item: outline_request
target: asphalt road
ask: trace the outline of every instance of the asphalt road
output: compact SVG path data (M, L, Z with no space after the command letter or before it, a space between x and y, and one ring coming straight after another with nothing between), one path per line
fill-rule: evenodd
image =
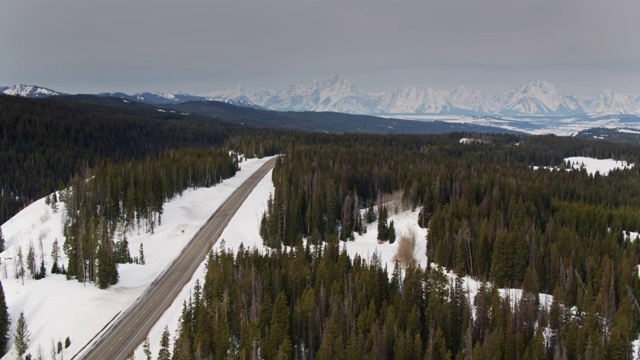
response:
M142 343L150 330L172 303L178 294L192 277L198 267L205 259L212 246L218 239L233 216L262 178L275 166L275 158L266 163L252 175L221 205L187 245L180 254L162 274L146 289L144 294L132 305L101 335L83 351L77 357L84 359L124 359Z

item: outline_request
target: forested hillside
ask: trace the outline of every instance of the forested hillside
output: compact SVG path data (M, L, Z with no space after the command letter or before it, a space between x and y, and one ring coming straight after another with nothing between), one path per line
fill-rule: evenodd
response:
M187 147L208 147L222 145L229 135L230 125L215 120L158 111L147 106L129 105L117 99L100 99L91 97L31 99L9 96L0 96L0 199L0 224L4 222L21 208L56 189L62 189L69 181L73 175L106 159L117 161L140 159L148 154L154 154L164 149Z
M387 198L402 198L407 207L421 207L420 224L429 229L427 237L427 256L429 260L463 275L469 275L502 287L523 288L531 293L553 293L555 301L550 313L540 312L535 304L519 304L500 315L523 323L504 323L492 337L474 334L466 348L499 346L503 358L521 358L535 340L532 323L549 324L553 334L546 350L550 354L570 354L570 358L596 358L595 353L617 359L615 347L629 343L637 334L640 315L636 300L640 295L637 267L640 243L627 240L624 232L640 230L640 175L637 169L612 171L608 176L590 176L584 171L533 170L533 165L551 165L565 168L563 158L576 155L618 159L636 163L640 156L640 147L555 137L478 136L476 140L461 144L459 134L434 137L331 137L294 148L278 162L273 175L275 194L263 219L261 232L266 244L274 248L285 246L301 247L303 237L315 244L351 239L351 232L362 231L362 223L375 221ZM463 335L444 332L446 347L454 357L463 355L457 343ZM438 336L433 328L423 333L423 352L434 350L427 343ZM342 345L346 346L350 328L342 327ZM519 348L518 357L507 356L510 345ZM419 312L423 320L428 318L426 304ZM426 302L430 297L424 293L419 299ZM359 211L377 205L378 210ZM298 301L288 297L290 307ZM387 229L391 224L384 224L377 229ZM623 347L622 353L629 354L629 347ZM427 276L422 280L427 284L432 280Z
M132 262L126 238L133 231L152 231L160 224L164 203L188 188L212 186L234 175L238 168L237 159L223 146L235 126L210 119L159 111L143 104L125 103L118 99L107 99L88 96L52 98L38 100L0 95L0 224L34 200L57 190L63 190L59 199L55 196L47 199L55 209L58 201L64 202L66 212L62 248L69 261L65 264L55 264L51 272L65 272L68 278L93 282L103 289L118 282L117 263ZM44 277L45 271L33 266L30 274L35 278Z

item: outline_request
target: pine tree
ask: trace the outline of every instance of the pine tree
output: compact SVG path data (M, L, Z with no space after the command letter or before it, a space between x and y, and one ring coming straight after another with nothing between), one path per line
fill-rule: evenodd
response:
M7 305L5 299L4 291L1 281L0 283L0 354L4 354L9 338L9 334L11 323Z
M513 278L515 269L514 268L513 260L514 256L514 243L511 238L511 235L505 231L499 232L495 241L493 255L491 263L491 271L492 277L498 287L511 286L511 281Z
M271 358L275 358L279 352L288 357L291 349L290 348L291 344L289 336L289 318L290 310L286 302L286 297L283 291L275 299L272 311L268 337L265 350L265 355Z
M23 255L21 247L18 247L17 256L16 254L15 271L15 275L16 279L21 279L22 283L23 286L24 284L24 273L25 275L24 262Z
M148 336L147 338L145 338L143 345L143 353L145 354L145 358L146 360L150 360L152 359L152 355L150 349L149 340Z
M388 234L387 215L387 211L385 207L384 206L380 206L380 208L378 220L378 233L377 237L378 241L382 242L388 240Z
M44 259L42 259L41 262L39 271L38 271L36 279L42 279L46 277L46 269L44 261Z
M30 243L28 252L27 257L27 267L33 279L37 279L36 259L35 252L34 248L32 243Z
M368 224L370 224L376 221L377 218L376 217L375 210L374 212L373 206L372 206L368 208L366 213L365 216L365 222Z
M160 342L160 350L159 350L157 359L160 360L170 360L171 358L171 354L169 349L170 343L170 334L167 326L165 326L165 328L162 334Z
M141 265L145 265L145 259L143 245L141 242L139 250L139 262Z
M440 360L447 360L451 359L451 354L446 345L446 340L442 331L439 327L433 336L430 340L428 345L426 354L425 359Z
M105 219L101 219L100 223L101 235L101 242L98 248L98 285L100 289L105 289L112 285L116 284L118 282L119 276L117 269L117 265L114 258L113 248L113 244L106 231Z
M16 328L14 335L14 342L19 357L21 358L26 352L28 350L30 334L23 312L21 312L17 321Z
M52 274L56 274L60 273L60 270L58 262L60 253L60 247L57 238L53 241L51 256L53 263L51 271Z
M395 226L394 221L392 220L389 225L387 236L389 243L392 244L394 243L396 239Z
M54 213L56 213L58 209L57 201L58 202L57 192L54 191L52 197L51 202L51 206L53 210Z

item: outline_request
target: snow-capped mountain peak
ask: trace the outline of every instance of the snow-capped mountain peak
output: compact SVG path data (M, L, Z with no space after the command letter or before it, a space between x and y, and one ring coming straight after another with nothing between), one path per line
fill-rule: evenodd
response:
M640 114L640 99L638 95L630 94L623 94L610 89L602 90L591 103L589 107L590 112L596 114Z
M553 84L543 80L532 80L524 84L513 90L502 92L496 96L496 101L500 108L500 113L513 114L540 115L541 114L560 114L564 115L570 113L583 111L575 98L565 96L559 93Z
M449 106L447 101L448 91L436 90L430 87L422 88L415 86L410 86L392 92L390 96L381 103L378 109L379 111L392 114L407 113L441 113L449 110Z
M42 87L31 85L27 85L21 84L8 87L0 87L0 93L7 95L17 96L31 98L38 98L61 95L61 93Z
M492 101L489 97L483 94L478 90L464 85L460 85L449 94L448 101L454 109L458 109L472 113L487 114L493 112L494 108Z

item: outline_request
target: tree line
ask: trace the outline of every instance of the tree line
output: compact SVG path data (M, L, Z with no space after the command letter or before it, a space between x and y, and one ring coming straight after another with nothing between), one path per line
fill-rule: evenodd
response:
M86 97L56 97L44 99L29 99L11 96L0 96L0 223L3 223L25 206L36 200L64 187L74 175L79 173L86 167L92 168L104 160L110 160L115 162L137 160L170 148L222 146L231 133L239 133L244 130L219 120L169 112L161 113L149 107L139 107L125 108L121 100ZM114 101L119 101L119 105L113 105Z
M92 169L88 168L73 178L69 187L60 196L66 207L64 229L65 239L63 249L68 258L66 273L69 278L75 278L79 281L95 282L100 288L105 288L118 282L117 263L132 261L128 248L127 237L135 231L153 232L156 226L161 225L164 203L180 195L186 188L210 187L235 174L238 169L237 159L224 148L210 149L187 148L166 150L156 155L146 157L142 160L116 163L105 161ZM139 261L144 262L142 250Z

